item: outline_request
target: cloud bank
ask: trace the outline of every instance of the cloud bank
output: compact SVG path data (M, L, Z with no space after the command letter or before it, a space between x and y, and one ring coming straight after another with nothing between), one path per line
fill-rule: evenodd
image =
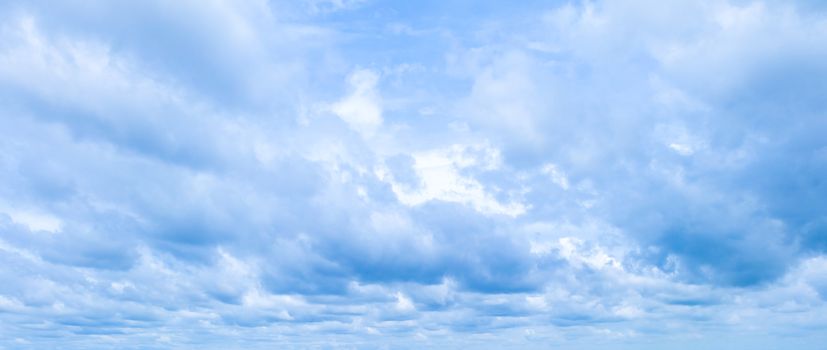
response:
M822 349L827 338L827 124L827 8L814 1L728 1L456 2L312 1L148 2L69 1L10 1L0 11L0 281L0 349L273 349L559 348L564 349Z

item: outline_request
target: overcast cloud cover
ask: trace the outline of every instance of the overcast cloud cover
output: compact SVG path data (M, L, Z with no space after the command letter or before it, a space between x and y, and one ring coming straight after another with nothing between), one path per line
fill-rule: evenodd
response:
M235 1L5 1L0 2L0 349L827 349L827 6L819 1L379 1L375 0Z

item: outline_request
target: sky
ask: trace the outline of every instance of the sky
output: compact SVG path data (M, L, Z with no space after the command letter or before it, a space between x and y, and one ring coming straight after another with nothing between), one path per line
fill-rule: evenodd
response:
M0 0L0 349L827 349L827 5L820 1L681 0L669 1L384 1L376 0L206 1Z

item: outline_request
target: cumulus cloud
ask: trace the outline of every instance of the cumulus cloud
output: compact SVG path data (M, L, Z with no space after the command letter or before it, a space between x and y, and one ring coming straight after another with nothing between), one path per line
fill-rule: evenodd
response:
M0 348L323 348L604 348L608 340L616 348L817 348L827 340L820 330L827 327L827 220L826 65L827 11L813 1L681 1L658 3L634 1L502 4L419 4L354 1L168 3L152 1L114 6L106 2L9 2L0 15L0 281Z

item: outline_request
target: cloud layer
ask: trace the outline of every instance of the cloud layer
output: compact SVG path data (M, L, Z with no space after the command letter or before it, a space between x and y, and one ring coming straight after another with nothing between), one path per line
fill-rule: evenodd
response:
M196 2L12 1L0 10L0 281L0 349L456 348L671 349L821 349L827 341L827 92L827 8L811 1L525 2L518 4L425 1L420 3L317 1Z

